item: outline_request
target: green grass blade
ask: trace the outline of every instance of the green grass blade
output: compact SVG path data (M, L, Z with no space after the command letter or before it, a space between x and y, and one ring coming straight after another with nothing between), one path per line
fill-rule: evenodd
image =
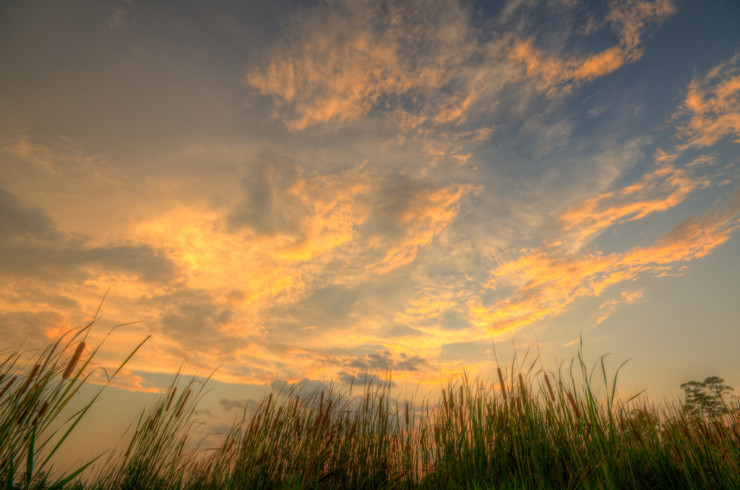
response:
M34 425L30 437L27 459L26 472L26 489L30 490L33 477L34 459L34 444L36 437L36 432L37 428L35 424Z
M85 464L63 479L55 483L48 490L59 490L63 488L66 484L70 482L98 460L102 455L97 456L97 457Z

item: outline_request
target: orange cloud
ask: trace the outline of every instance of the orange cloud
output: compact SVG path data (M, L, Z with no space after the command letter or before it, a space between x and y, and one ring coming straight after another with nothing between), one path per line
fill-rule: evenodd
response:
M670 0L661 0L654 2L626 1L612 3L606 19L619 34L619 44L587 56L566 56L535 47L533 39L519 39L514 37L508 53L509 58L523 65L525 70L525 78L533 77L539 79L541 88L551 94L561 90L568 91L577 85L610 74L628 63L634 62L641 57L641 38L650 25L659 23L677 11Z
M564 54L557 50L536 48L534 41L513 30L486 41L478 39L469 11L454 0L443 0L438 2L413 1L383 3L344 1L330 2L322 8L307 9L291 21L294 34L272 47L265 62L248 70L244 82L258 93L273 98L277 117L283 117L289 129L300 130L324 123L348 123L375 110L386 111L405 131L466 121L478 103L491 108L505 87L523 80L534 80L539 90L554 93L611 73L641 56L641 39L648 28L676 12L670 0L651 2L625 1L613 3L606 19L618 34L619 44L589 55Z
M740 143L740 55L735 55L731 60L712 69L705 77L692 80L688 88L688 92L682 107L675 117L682 120L687 119L678 125L678 135L686 142L678 147L683 150L689 147L700 148L714 145L725 137L734 138L734 143Z
M379 328L388 323L382 316L352 316L341 337L324 323L332 318L320 317L316 320L305 312L317 307L310 298L316 282L348 288L414 262L420 250L427 247L456 219L461 198L473 188L466 186L437 184L401 176L383 175L357 168L335 175L309 175L293 170L288 177L278 175L282 170L271 169L270 178L245 188L246 194L259 195L259 200L245 195L246 202L235 207L239 212L226 223L222 213L194 208L182 208L138 225L136 238L166 250L182 274L183 284L149 298L150 322L161 323L165 338L159 342L169 358L185 355L196 342L199 365L226 363L239 366L250 380L270 378L272 366L284 364L287 355L295 356L295 365L282 375L299 376L303 369L325 370L322 352L329 348L349 349L380 337ZM274 308L282 308L277 321L291 324L286 331L307 332L303 327L317 326L301 341L304 348L316 351L286 353L283 347L257 340L267 335L264 325ZM218 379L239 379L239 373L226 371L215 374ZM264 212L271 220L267 225L260 216ZM295 306L306 309L291 313Z
M286 123L290 128L299 130L327 122L345 122L355 120L389 96L398 96L412 90L441 87L448 78L446 70L461 54L469 50L464 43L467 27L465 13L456 2L449 1L419 10L422 6L411 3L389 3L387 12L378 4L359 2L334 2L325 9L306 10L296 22L299 36L273 48L267 65L248 70L244 81L261 94L273 97L280 112L285 104L292 106L295 115ZM413 59L402 47L419 41L419 37L440 48L424 59ZM437 29L409 29L410 16L423 15Z
M413 201L406 206L399 209L387 209L392 212L389 217L393 222L393 226L402 231L402 238L390 240L384 237L370 241L373 247L386 247L386 253L382 260L368 266L368 270L383 274L412 262L416 257L419 250L430 243L434 238L456 218L460 199L472 187L468 186L450 187L420 189L415 192Z
M639 48L643 34L651 23L658 23L676 13L677 9L671 0L640 1L632 0L622 0L611 3L607 19L616 29L619 33L620 39L620 44L629 50L635 50Z
M690 168L679 168L666 162L665 154L661 153L655 158L658 162L655 168L643 176L638 182L617 190L607 192L586 200L570 209L560 216L559 221L565 231L573 231L576 235L574 246L578 248L591 237L605 229L619 223L638 220L657 212L664 211L673 207L681 202L692 192L709 184L708 179L692 177ZM705 160L698 160L697 165L705 164Z
M604 311L601 316L596 320L596 325L600 324L608 318L614 311L619 304L631 304L643 297L643 293L640 291L629 292L623 291L620 298L611 299L601 304L598 308Z
M146 385L146 380L140 376L127 369L121 370L112 380L107 377L116 370L116 366L108 366L105 370L98 368L91 371L87 382L91 384L98 385L109 386L125 390L138 392L151 393L164 393L165 389Z
M528 250L517 260L503 264L491 272L491 285L502 283L512 285L516 291L512 297L497 302L491 306L484 306L479 299L474 299L469 303L471 316L475 318L476 324L490 327L497 333L528 325L561 312L577 298L588 296L598 296L609 286L633 279L644 273L663 275L674 271L687 262L703 257L729 239L730 235L739 225L740 200L737 195L722 215L715 211L710 211L700 218L691 218L684 221L651 246L642 248L638 247L623 253L602 254L594 253L577 256L563 255L556 250L544 249ZM633 299L625 297L625 301Z

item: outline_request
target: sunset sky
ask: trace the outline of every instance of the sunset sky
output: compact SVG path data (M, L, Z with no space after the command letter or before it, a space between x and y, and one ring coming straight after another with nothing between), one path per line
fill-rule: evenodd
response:
M423 0L219 1L132 1L6 2L0 6L0 346L33 349L89 319L110 289L89 342L96 344L118 323L139 322L112 331L94 366L112 369L147 335L152 335L107 396L121 407L135 406L163 389L184 360L186 373L214 376L202 416L212 426L236 414L231 408L285 383L343 382L392 370L395 387L432 392L463 370L488 376L495 372L494 344L502 365L528 351L550 369L575 356L581 336L589 363L606 354L610 369L631 358L620 374L620 392L628 397L644 389L653 402L676 397L683 381L717 375L740 390L740 1Z

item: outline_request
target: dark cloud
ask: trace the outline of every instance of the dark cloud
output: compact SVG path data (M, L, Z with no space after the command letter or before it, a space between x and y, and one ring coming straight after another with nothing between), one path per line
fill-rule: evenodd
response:
M47 342L46 331L57 328L63 320L63 317L57 313L51 311L31 312L22 311L20 312L0 312L0 332L2 332L2 347L14 347L18 346L22 343L29 343L28 347L39 347L35 344L41 340L45 347Z
M416 180L402 174L391 174L383 177L375 191L365 197L370 210L370 216L361 228L361 235L366 239L380 237L391 242L404 240L413 230L408 227L420 216L430 203L430 196L445 186L434 183Z
M252 413L257 410L258 402L252 399L236 399L222 398L217 402L225 412L229 412L233 409L236 409L240 412L244 411L246 407L248 412Z
M373 296L364 284L356 286L333 285L314 288L310 290L305 297L292 303L273 307L268 309L264 312L265 324L270 338L280 343L288 335L293 336L312 335L311 330L303 330L304 327L313 326L323 331L332 330L338 330L355 324L363 309L367 307L368 296Z
M400 353L401 360L395 364L395 368L399 370L410 371L418 371L423 367L428 366L428 362L419 356L415 355L409 357L404 353Z
M428 365L427 361L417 355L409 356L404 353L399 354L399 360L394 359L390 352L384 350L383 352L368 354L356 357L352 360L346 363L347 366L364 370L416 371L418 371L424 366Z
M88 237L61 232L50 217L41 209L25 205L0 185L0 228L4 231L0 236L0 272L16 276L33 277L49 281L82 280L89 276L88 268L94 268L101 272L131 274L146 282L164 282L175 277L176 268L164 252L149 245L132 243L98 246L92 246Z
M389 337L415 336L422 335L422 332L418 330L405 325L396 324L391 326L384 330L384 336Z
M10 290L5 292L6 299L14 303L27 302L42 305L48 305L49 307L70 310L78 310L82 305L76 300L67 296L62 295L50 288L45 288L38 285L32 288L14 284Z
M230 321L233 313L231 308L214 299L208 291L197 289L182 289L171 293L141 300L143 303L155 305L160 312L159 321L163 333L182 347L186 353L197 353L206 350L216 350L221 354L228 356L243 345L243 339L234 335L223 332L221 328Z
M302 168L291 160L273 154L254 166L251 171L242 181L245 194L244 201L234 209L228 219L229 224L233 229L248 228L257 234L272 235L280 233L292 236L302 236L304 223L311 211L295 192L304 181Z
M295 383L288 383L287 381L280 379L276 379L270 383L270 387L276 392L298 394L304 397L318 396L322 393L326 396L337 391L333 388L331 383L327 383L323 381L305 378Z
M469 323L465 316L459 312L454 310L447 310L440 315L438 323L439 325L448 330L458 330L470 327Z
M348 385L355 387L380 387L389 384L376 375L368 373L364 371L358 371L355 375L343 371L339 373L339 381ZM391 381L389 386L394 386L397 384Z
M49 216L39 208L24 206L6 189L0 186L0 229L4 230L0 237L1 243L37 241L46 242L63 239L62 236Z
M380 353L366 354L358 357L347 363L347 366L357 368L368 370L381 370L390 369L394 363L390 352L386 351Z

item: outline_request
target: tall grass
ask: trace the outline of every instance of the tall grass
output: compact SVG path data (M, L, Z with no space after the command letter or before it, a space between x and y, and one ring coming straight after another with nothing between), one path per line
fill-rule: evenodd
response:
M338 389L336 385L318 392L303 392L295 388L269 393L252 413L245 410L218 448L198 450L198 425L195 410L206 382L193 379L181 386L178 375L158 402L143 412L124 444L84 482L77 478L76 485L99 489L118 488L204 489L242 488L740 488L740 407L735 400L725 415L713 418L690 417L677 406L654 407L638 399L618 400L616 388L617 373L610 377L602 360L589 368L580 353L567 369L550 372L531 364L528 369L513 363L510 369L498 369L494 380L464 376L446 385L437 400L400 401L392 396L390 377L385 383ZM12 444L2 446L2 473L7 483L17 469L39 452L34 443L75 387L83 381L84 355L65 381L66 367L54 348L40 357L37 368L20 368L13 354L2 365L0 408L3 437ZM69 351L81 341L78 332L65 344ZM31 488L33 474L28 470L20 483ZM60 487L72 479L67 477L56 482Z
M24 488L37 487L61 488L75 478L90 465L91 461L67 475L63 474L53 482L48 481L48 474L52 467L51 460L100 395L104 385L91 400L61 424L57 419L93 373L88 369L103 343L91 349L86 342L87 335L97 319L97 315L84 327L67 331L33 359L27 359L20 349L3 351L4 357L0 364L0 487L12 489L16 483ZM145 338L129 355L109 378L108 382L114 378L146 340Z

